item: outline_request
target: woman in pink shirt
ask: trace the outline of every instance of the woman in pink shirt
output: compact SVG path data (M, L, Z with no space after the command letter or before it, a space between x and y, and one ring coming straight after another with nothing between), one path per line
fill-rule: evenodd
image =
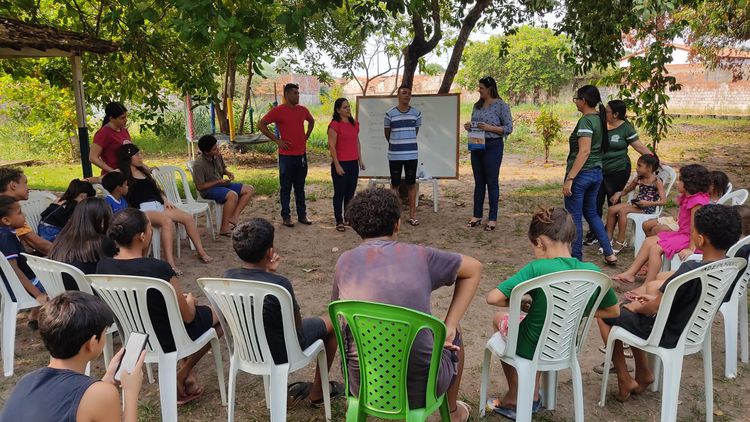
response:
M89 156L90 162L101 168L103 174L116 170L118 166L117 156L117 152L122 145L131 143L131 136L126 128L127 122L127 110L124 105L118 102L111 102L105 106L105 117L102 127L95 133Z
M365 171L365 166L361 158L361 150L359 140L359 123L353 119L349 102L344 98L339 98L335 101L333 116L328 128L328 140L329 150L332 158L331 173L334 188L333 205L334 214L336 221L336 230L341 232L345 231L345 223L343 217L343 211L355 193L360 169Z

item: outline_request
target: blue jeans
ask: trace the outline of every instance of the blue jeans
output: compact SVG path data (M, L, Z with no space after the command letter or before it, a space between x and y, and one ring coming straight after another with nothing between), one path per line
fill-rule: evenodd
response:
M283 219L291 219L290 201L292 188L294 188L295 203L298 219L302 220L306 218L306 211L304 187L308 169L306 155L297 156L283 155L279 155L279 171L280 191L281 215Z
M596 200L603 177L601 168L594 168L580 171L573 181L572 188L572 195L564 198L565 207L571 214L574 222L576 226L577 234L572 246L572 256L582 261L583 259L583 238L582 217L585 218L604 251L604 256L611 256L613 252L608 236L602 221L597 212Z
M50 242L54 242L58 234L61 232L62 228L46 223L40 222L38 226L38 232L39 236L46 240Z
M485 150L475 150L471 151L471 162L475 184L473 199L473 217L479 219L483 217L483 207L485 196L485 191L487 191L489 198L489 214L488 219L491 221L497 221L497 217L499 204L499 173L503 155L504 144L502 139L487 139Z
M339 163L346 174L340 176L336 172L333 163L331 165L331 173L334 191L333 200L333 205L334 215L336 223L343 223L343 212L356 191L359 172L359 163L357 159L350 161L341 161Z

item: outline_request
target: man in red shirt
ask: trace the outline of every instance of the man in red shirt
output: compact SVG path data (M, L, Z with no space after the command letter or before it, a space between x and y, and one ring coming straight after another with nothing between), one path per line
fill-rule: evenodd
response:
M313 223L307 218L304 187L307 174L306 143L314 127L314 120L308 109L299 104L299 89L298 85L290 83L284 86L284 93L285 103L275 107L260 120L259 128L264 135L279 146L279 169L281 214L284 226L291 227L295 226L291 219L290 200L291 191L293 186L298 221L303 224L309 225ZM267 128L269 123L275 123L280 135L278 137ZM304 125L306 120L308 124L306 131Z

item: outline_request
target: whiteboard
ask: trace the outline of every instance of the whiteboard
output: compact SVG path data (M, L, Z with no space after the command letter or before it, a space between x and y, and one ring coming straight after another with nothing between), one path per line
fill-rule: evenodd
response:
M422 112L422 124L417 137L419 153L419 163L425 174L434 178L458 178L459 118L460 103L459 94L440 94L436 95L412 95L410 105ZM358 174L363 178L389 178L390 174L387 155L388 145L384 135L384 114L398 103L397 96L357 96L357 119L360 125L360 139L362 158L367 168Z

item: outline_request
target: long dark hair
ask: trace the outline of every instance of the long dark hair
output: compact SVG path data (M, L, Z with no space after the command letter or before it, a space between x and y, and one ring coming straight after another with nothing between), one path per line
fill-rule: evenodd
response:
M132 245L134 237L140 233L145 233L148 227L149 221L144 213L138 209L134 208L126 208L115 214L108 230L107 234L117 245L126 247Z
M598 108L598 111L600 122L602 129L602 140L601 149L605 154L609 149L610 145L606 117L606 110L602 102L600 93L597 87L592 85L585 85L577 90L577 96L586 102L586 104L593 108Z
M131 188L128 193L129 196L132 195L132 189L135 179L133 176L131 168L132 157L137 154L140 150L137 145L130 143L132 144L124 144L117 150L118 167L119 171L127 178L129 188ZM151 175L150 170L143 166L136 167L144 174L147 181L151 184L161 193L163 193L161 189Z
M341 108L343 104L343 103L349 101L345 98L341 97L341 98L336 99L334 105L332 118L333 120L339 122L341 121L341 117L337 110ZM353 125L355 125L355 121L351 114L348 118L348 121Z
M121 103L117 102L109 102L105 107L105 116L103 120L102 127L109 123L112 118L116 118L122 115L127 112L127 108Z
M93 187L91 183L85 180L73 179L66 190L59 199L61 202L65 201L67 205L73 201L81 194L84 193L89 197L96 196L96 192Z
M112 216L111 208L104 199L95 197L83 199L76 207L71 217L56 238L51 247L49 258L58 261L67 263L78 262L97 262L103 254L102 237L106 235Z
M607 104L610 108L614 117L616 113L618 120L628 121L626 116L627 110L626 103L622 100L610 100Z
M480 79L478 82L486 87L490 89L490 96L495 99L499 99L500 98L497 87L496 81L491 76L487 76ZM481 109L484 105L484 99L480 98L474 105L474 109Z

